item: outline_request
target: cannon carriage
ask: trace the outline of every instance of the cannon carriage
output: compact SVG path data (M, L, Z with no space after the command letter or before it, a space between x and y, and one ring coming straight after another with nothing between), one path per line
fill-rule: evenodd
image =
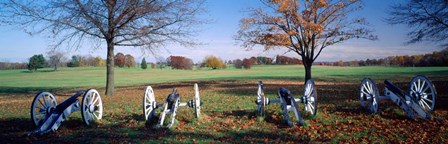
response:
M181 95L177 93L177 89L175 87L172 92L169 94L164 103L160 103L156 102L154 92L151 86L146 86L145 93L143 99L143 111L145 119L149 123L153 122L157 123L155 127L158 128L160 127L169 128L173 125L175 121L178 108L187 106L194 109L194 114L195 118L199 118L200 116L201 103L200 98L198 85L194 83L195 98L186 102L180 102ZM161 111L157 114L159 108Z
M96 121L102 119L103 107L101 97L96 89L89 89L85 91L82 90L78 91L73 95L58 105L56 99L54 95L48 92L41 92L37 94L34 98L32 102L30 113L32 122L37 128L33 131L28 133L28 135L42 135L49 132L55 132L71 113L78 111L81 111L82 119L85 125L90 126ZM82 102L78 99L82 95Z
M416 76L411 80L409 88L408 93L406 93L400 88L388 80L384 81L385 86L384 91L384 95L380 95L378 88L374 81L370 78L366 78L362 80L360 88L360 100L361 106L369 111L374 114L377 114L378 112L380 102L384 100L389 100L393 102L398 105L401 109L405 111L408 118L412 118L417 117L423 119L431 119L432 117L431 113L434 109L437 95L435 87L431 81L427 77L423 76Z
M266 106L272 104L276 103L280 103L282 111L284 115L284 119L289 126L294 125L289 115L289 112L293 112L295 118L298 125L306 125L305 121L302 118L300 113L299 108L297 103L304 103L304 110L308 112L312 115L316 115L317 111L317 88L316 88L313 80L307 80L305 84L304 95L299 98L295 98L291 93L291 91L285 88L281 88L277 91L278 99L270 99L265 96L264 91L264 86L262 81L259 81L258 85L257 98L256 102L257 106L257 113L260 117L265 115L265 110Z

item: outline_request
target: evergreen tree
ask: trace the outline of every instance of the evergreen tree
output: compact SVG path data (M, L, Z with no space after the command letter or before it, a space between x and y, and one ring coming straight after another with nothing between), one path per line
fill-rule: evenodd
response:
M147 69L147 64L145 58L143 58L141 62L141 68L143 69Z
M43 68L45 64L46 61L42 54L38 54L40 55L35 55L33 56L29 59L28 68L30 71L35 71L39 68Z
M69 67L79 67L80 65L79 60L77 56L73 55L71 61L66 65Z

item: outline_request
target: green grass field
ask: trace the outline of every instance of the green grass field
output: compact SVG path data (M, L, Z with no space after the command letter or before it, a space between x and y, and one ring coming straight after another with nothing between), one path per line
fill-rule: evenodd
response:
M314 66L313 71L313 78L316 82L318 97L317 116L311 116L303 110L303 104L298 104L307 126L296 126L290 127L285 124L279 104L267 105L265 117L256 117L256 104L257 80L263 80L267 97L275 100L278 88L283 87L291 90L296 99L303 94L304 70L302 66L256 66L249 70L232 69L218 70L190 70L152 69L148 70L121 68L116 68L116 91L114 96L104 96L105 87L105 68L64 68L56 72L46 69L31 74L25 70L14 70L0 71L0 143L341 143L401 143L405 141L409 143L447 143L448 137L448 98L448 67L414 68L392 67L328 67ZM432 120L408 119L404 111L391 102L381 102L379 108L379 114L374 115L359 107L359 84L363 77L370 77L374 79L382 92L384 85L381 81L389 78L406 92L411 78L416 75L426 75L432 80L438 92L435 111L431 114L438 118ZM27 133L35 129L30 119L30 105L37 91L51 89L59 104L77 90L91 87L97 88L102 97L104 110L103 119L91 127L83 125L80 112L73 112L57 131L41 136L26 136ZM177 88L183 103L194 97L193 86L195 82L199 83L202 106L200 120L193 117L193 109L186 107L179 108L174 126L169 129L153 129L147 126L142 111L142 101L145 85L152 85L157 101L162 103L173 88Z
M255 66L250 70L232 68L220 70L201 69L195 70L150 69L145 70L137 68L115 68L115 86L130 86L170 82L189 81L226 80L275 80L282 79L303 81L304 77L304 68L300 65L290 65L284 66L271 65L267 66ZM0 92L23 92L46 89L63 89L83 87L93 87L98 88L105 87L106 79L106 69L103 67L88 67L86 68L61 68L55 72L50 69L42 69L37 72L31 73L26 70L6 70L0 71ZM314 80L319 81L342 82L357 82L361 80L365 77L370 77L374 79L381 80L388 79L396 81L409 81L414 75L425 75L429 77L433 80L448 79L448 67L354 67L334 67L314 66L312 70L312 76Z

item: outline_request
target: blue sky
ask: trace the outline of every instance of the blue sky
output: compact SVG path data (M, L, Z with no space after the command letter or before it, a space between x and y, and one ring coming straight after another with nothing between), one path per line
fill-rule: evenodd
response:
M233 38L239 28L239 20L248 15L243 11L250 7L260 7L261 3L257 0L208 0L206 4L208 12L203 16L208 19L212 19L211 23L203 26L201 32L194 38L205 44L192 48L186 48L175 45L171 45L159 50L159 55L165 57L172 55L178 55L192 58L194 62L202 61L205 56L210 55L215 55L224 60L229 60L254 56L265 56L272 57L278 54L284 54L285 51L281 49L268 51L263 51L263 47L256 47L249 51L239 46ZM439 50L442 49L436 45L426 43L410 45L405 45L407 28L405 25L388 25L382 20L387 17L386 11L391 4L405 1L403 0L366 0L364 3L365 9L354 15L363 16L372 24L371 28L375 30L374 34L378 35L379 40L375 41L361 40L350 40L338 45L330 46L322 52L317 61L356 60L371 58L382 58L387 56L421 54ZM26 62L28 58L35 54L45 54L48 50L52 40L47 38L47 35L35 35L31 36L27 34L22 30L11 27L0 27L0 51L0 61L19 62ZM106 49L104 45L99 49L92 49L90 45L86 44L78 50L62 48L59 50L66 52L68 58L75 54L106 57ZM150 62L156 61L154 56L147 53L143 54L140 48L128 47L116 47L115 53L120 52L127 54L131 54L139 60L144 57ZM288 56L299 57L294 52L285 54Z

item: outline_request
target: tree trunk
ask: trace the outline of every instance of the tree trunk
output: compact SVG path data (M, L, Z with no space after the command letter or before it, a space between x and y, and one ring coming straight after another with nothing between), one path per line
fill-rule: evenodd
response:
M108 96L110 96L114 95L114 47L113 40L107 40L107 71L106 86L106 90L105 94Z
M55 64L54 71L57 71L57 64Z
M311 75L311 69L312 65L305 65L305 82L310 79L312 78Z
M313 64L312 60L305 57L302 57L302 61L305 69L305 84L307 80L312 79L311 72L312 62Z

